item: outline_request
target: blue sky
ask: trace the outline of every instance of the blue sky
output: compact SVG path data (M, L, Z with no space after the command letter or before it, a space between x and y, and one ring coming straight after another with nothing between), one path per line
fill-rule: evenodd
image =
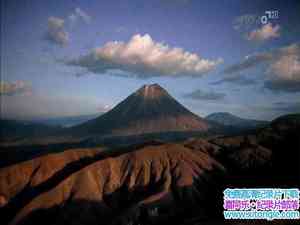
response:
M280 115L300 111L300 27L300 1L211 1L182 0L128 1L108 1L84 0L70 1L7 0L2 2L1 21L2 27L1 40L1 114L5 117L24 119L89 114L106 111L144 84L158 83L165 88L177 99L192 111L202 116L213 112L226 111L244 117L270 120ZM261 18L270 10L279 13L262 24Z

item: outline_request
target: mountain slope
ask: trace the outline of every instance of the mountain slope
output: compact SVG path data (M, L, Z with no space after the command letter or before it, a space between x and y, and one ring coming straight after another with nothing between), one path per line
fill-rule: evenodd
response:
M183 106L167 93L168 92L157 84L144 86L128 97L111 110L103 115L93 120L72 128L70 132L77 134L91 134L114 135L134 135L138 134L162 132L177 131L207 131L210 125L204 120L191 112Z
M205 117L206 120L215 122L222 125L226 126L230 126L240 128L254 128L266 125L269 123L267 121L263 121L248 119L241 118L232 114L225 112L219 112L217 113L213 113Z
M205 201L209 200L208 193L212 192L217 177L224 174L223 166L207 154L198 150L193 150L178 144L160 144L158 145L149 145L109 157L99 157L100 152L75 150L44 156L0 170L0 201L6 216L6 220L14 224L75 224L99 224L99 218L102 224L129 224L125 221L136 223L146 218L141 215L141 210L148 212L156 210L158 219L162 219L167 216L169 220L176 215L180 217L180 212L185 212L185 216L192 210L196 210L198 215L203 214L207 208Z

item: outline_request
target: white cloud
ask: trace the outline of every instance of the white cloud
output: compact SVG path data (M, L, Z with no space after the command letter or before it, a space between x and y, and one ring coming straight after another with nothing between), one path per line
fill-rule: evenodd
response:
M217 101L224 100L224 99L226 95L225 93L216 92L212 91L208 92L203 91L203 90L198 89L184 95L183 96L183 97L192 99L197 100L213 101Z
M82 19L85 23L89 24L91 21L91 16L89 15L83 10L78 7L76 8L75 8L74 12L69 15L69 17L68 17L71 22L74 23L79 19Z
M91 22L91 18L86 12L81 9L77 7L78 8L75 8L74 12L69 15L66 20L62 18L54 17L53 16L48 18L48 29L46 35L46 39L51 42L59 45L64 46L68 44L70 39L69 36L69 32L66 31L66 23L70 22L69 23L69 25L73 25L78 20L82 20L86 23L88 24Z
M272 73L275 77L277 79L292 80L299 81L300 83L300 62L299 55L284 55L281 57L272 64L271 63L270 69L270 73Z
M1 81L0 86L0 94L4 96L12 96L19 95L26 96L31 95L32 91L32 87L30 83L20 80L18 80L14 82L7 82Z
M98 73L104 73L110 70L119 69L130 73L134 73L143 78L155 76L183 76L187 75L198 76L213 70L219 64L223 62L223 59L211 60L202 58L195 53L191 53L180 48L175 47L175 48L170 47L159 42L155 42L148 34L142 35L136 33L127 43L115 41L107 43L103 46L95 49L89 54L67 62L67 64L84 67L93 72Z
M247 39L252 41L264 41L266 40L280 37L280 26L278 25L272 26L272 24L270 23L268 23L264 25L259 29L256 29L252 31L247 35Z
M242 61L238 63L225 68L224 73L229 74L239 73L245 70L249 69L254 68L260 65L266 65L267 68L265 72L265 81L264 85L265 87L274 91L300 92L300 44L298 43L293 44L266 52L255 54L245 57Z
M69 41L69 35L67 31L65 31L64 24L65 21L63 19L55 17L49 17L48 20L48 26L47 39L52 42L58 44L62 46L65 46Z
M54 17L49 17L48 20L48 28L51 30L56 30L63 29L64 27L64 20L60 18Z
M265 83L265 87L275 91L300 92L300 45L291 45L281 50L281 55L272 62L269 67L268 71L268 77Z

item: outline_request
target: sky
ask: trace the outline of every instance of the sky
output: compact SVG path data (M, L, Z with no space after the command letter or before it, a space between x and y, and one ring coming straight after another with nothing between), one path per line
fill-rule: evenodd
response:
M93 114L107 111L145 84L158 83L181 103L196 114L204 116L214 112L229 112L241 117L257 119L270 120L284 114L300 112L300 2L296 0L278 1L263 1L257 0L233 1L161 0L146 1L134 0L88 0L53 0L49 1L29 0L1 0L1 117L17 119L32 119Z

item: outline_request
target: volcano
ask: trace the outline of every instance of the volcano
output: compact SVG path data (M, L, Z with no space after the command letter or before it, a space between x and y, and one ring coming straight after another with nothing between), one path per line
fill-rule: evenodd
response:
M199 131L206 131L209 129L209 125L205 120L191 112L177 101L163 88L157 84L150 85L145 85L129 96L108 112L99 117L72 128L73 133L81 135L101 135L116 136L137 135L151 133L174 132Z

